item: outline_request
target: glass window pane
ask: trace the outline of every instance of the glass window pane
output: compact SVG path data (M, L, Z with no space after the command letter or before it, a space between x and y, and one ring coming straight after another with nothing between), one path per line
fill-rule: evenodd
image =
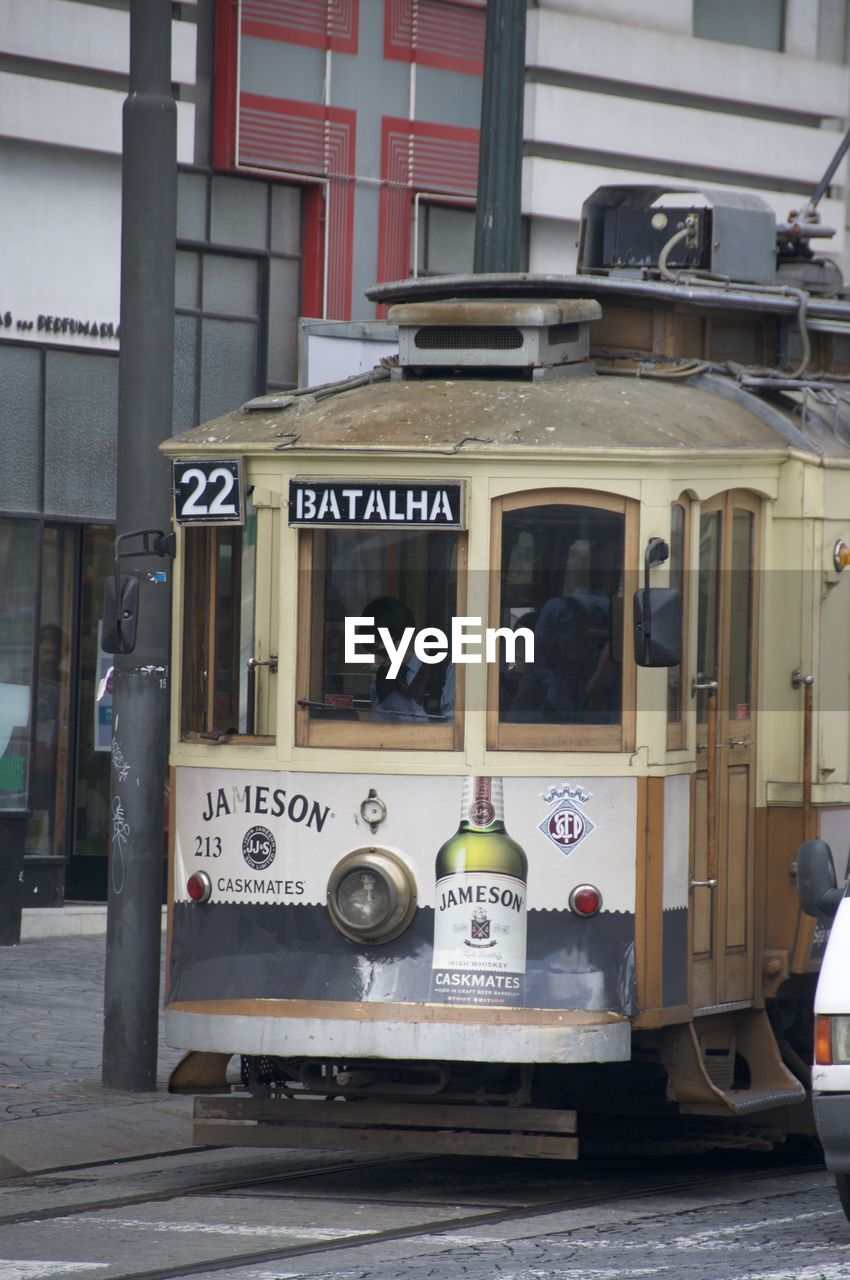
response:
M182 733L212 732L241 734L266 731L264 725L255 723L249 703L252 693L247 660L255 655L257 513L248 494L245 524L240 528L189 528L184 531L184 622L182 688Z
M106 526L89 526L83 532L83 554L79 667L76 798L73 856L65 896L100 900L105 894L109 828L108 824L112 722L112 697L110 688L105 688L101 700L97 700L98 687L115 660L100 648L102 624L103 588L107 576L113 572L113 529Z
M118 357L70 352L47 351L45 355L46 366L45 437L45 511L56 516L77 516L91 520L114 520L117 479L116 454L118 399Z
M205 527L187 527L182 530L183 544L182 556L184 585L181 687L181 730L183 734L210 731L208 679L210 644L209 628L207 624L211 582L211 547L216 531Z
M0 811L21 810L27 808L27 791L30 731L31 686L33 679L33 646L38 585L40 530L35 521L0 520Z
M693 31L695 36L775 51L781 51L783 47L783 30L784 0L747 0L746 5L737 0L694 0L693 17Z
M26 854L63 854L68 820L71 708L71 640L73 632L73 607L76 591L75 556L77 531L67 526L47 526L44 530L41 581L41 603L37 641L35 689L35 727L30 799L31 812L27 820L24 845Z
M299 256L301 252L301 188L276 184L271 190L272 207L271 228L271 252L295 256Z
M719 511L700 515L700 540L698 586L698 630L697 671L699 680L717 678L718 664L718 623L721 540L721 517ZM705 724L707 699L705 691L699 691L697 698L697 721Z
M300 309L300 263L294 260L282 259L272 259L270 265L269 318L267 380L270 385L297 385L297 363L298 317Z
M669 587L679 591L683 603L685 596L685 508L677 503L672 506L669 564ZM683 710L682 687L682 664L668 668L667 724L678 724L682 717ZM685 620L683 611L682 653L685 653L685 637L684 632Z
M255 259L230 257L222 255L207 254L204 258L203 279L203 310L237 315L255 317L258 313L258 264Z
M239 729L239 618L235 606L240 597L241 565L240 547L241 531L237 529L221 529L216 539L213 593L214 612L213 635L213 729L228 733L236 733Z
M211 231L210 238L212 243L263 250L267 249L268 229L268 203L266 184L215 175L212 186Z
M729 699L729 714L731 719L749 719L751 712L750 681L751 663L752 599L753 576L752 571L754 520L752 512L735 508L732 518L732 530L730 600Z
M0 509L34 511L40 510L40 424L42 401L40 389L41 369L41 352L9 344L0 346L0 455L4 459L0 471Z
M202 333L201 382L200 397L200 422L217 417L236 408L257 393L257 353L258 331L256 325L242 322L219 320L204 320Z
M446 657L430 665L417 659L409 642L402 652L402 633L408 628L435 627L450 635L457 593L457 537L446 532L416 531L382 532L315 532L313 599L319 606L314 620L310 690L310 717L318 721L341 720L389 724L451 724L454 719L454 670ZM375 635L382 626L392 640L388 648L376 641L373 661L345 662L344 625L346 617L372 617ZM393 652L399 653L394 667Z
M200 305L200 254L184 250L178 250L176 254L175 275L175 304L177 308L197 309Z
M177 181L177 239L205 241L207 237L207 176L203 174L179 171Z
M446 274L470 272L473 265L475 214L474 209L429 205L419 205L418 268L420 274Z
M503 516L502 566L499 626L531 631L534 641L534 661L526 661L524 646L517 643L516 660L500 664L500 719L507 723L618 724L622 706L622 589L625 519L620 513L568 505L554 505L509 512Z
M198 345L200 322L195 318L177 315L175 319L175 335L173 397L173 430L175 434L196 426L199 420L196 411Z

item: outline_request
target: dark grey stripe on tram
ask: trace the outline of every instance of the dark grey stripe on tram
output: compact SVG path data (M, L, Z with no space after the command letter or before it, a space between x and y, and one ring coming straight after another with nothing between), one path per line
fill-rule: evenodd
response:
M266 998L319 1000L420 1002L430 1000L433 909L420 907L404 934L393 942L366 948L342 938L322 906L214 903L198 904L175 904L172 941L171 1001ZM631 1015L635 1011L634 918L631 913L606 913L584 920L566 911L529 911L528 916L526 1007L607 1010Z

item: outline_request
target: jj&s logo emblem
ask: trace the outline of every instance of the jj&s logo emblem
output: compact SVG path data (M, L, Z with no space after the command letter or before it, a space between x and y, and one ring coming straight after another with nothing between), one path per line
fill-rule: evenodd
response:
M548 790L542 798L548 803L558 801L537 828L558 848L567 855L575 848L596 828L581 807L592 796L579 787L564 786Z
M254 870L264 870L270 866L276 855L276 843L272 832L263 826L253 826L246 832L242 842L242 853L247 864Z

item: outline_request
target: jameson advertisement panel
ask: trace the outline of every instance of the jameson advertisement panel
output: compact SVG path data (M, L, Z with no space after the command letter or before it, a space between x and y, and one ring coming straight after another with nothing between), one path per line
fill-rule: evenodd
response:
M171 971L171 1000L270 998L527 1008L582 1008L631 1012L634 1006L634 952L636 783L628 778L521 778L274 772L183 767L177 770L177 824L172 888L175 902ZM385 936L370 927L400 892L411 899L394 907L403 924ZM588 918L575 909L575 893L597 893L598 905ZM205 901L194 900L192 877L202 876L209 890ZM345 898L334 913L328 900L338 883Z

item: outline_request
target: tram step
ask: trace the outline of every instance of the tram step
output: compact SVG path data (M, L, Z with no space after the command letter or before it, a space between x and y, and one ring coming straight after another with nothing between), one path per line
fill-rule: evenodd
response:
M311 1102L296 1100L232 1096L195 1098L193 1139L197 1145L298 1147L396 1151L406 1153L536 1157L567 1160L577 1158L576 1112L531 1108L485 1107L455 1105L360 1102Z
M703 1018L693 1023L666 1028L662 1042L662 1055L671 1091L683 1114L724 1116L745 1115L781 1106L805 1102L805 1089L784 1064L766 1013L762 1010L747 1009ZM733 1087L736 1053L745 1062L749 1075L748 1087Z

